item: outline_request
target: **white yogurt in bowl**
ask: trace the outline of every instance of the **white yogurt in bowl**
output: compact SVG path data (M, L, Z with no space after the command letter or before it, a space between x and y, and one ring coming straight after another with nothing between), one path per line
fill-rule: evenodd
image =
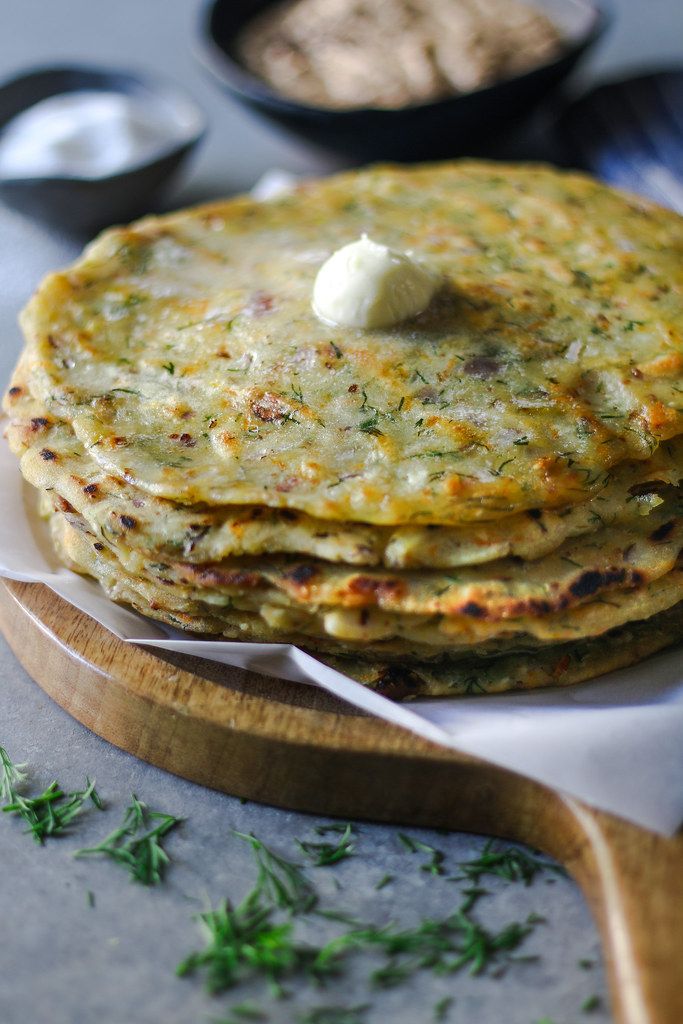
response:
M196 118L181 106L172 110L152 97L90 89L63 93L41 100L12 118L0 136L0 177L6 180L29 178L62 177L93 179L109 176L150 161L163 151L182 142L197 131Z

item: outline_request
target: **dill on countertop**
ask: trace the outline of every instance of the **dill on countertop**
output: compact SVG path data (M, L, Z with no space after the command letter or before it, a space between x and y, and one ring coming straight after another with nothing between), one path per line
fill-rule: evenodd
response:
M260 896L266 896L276 908L288 910L293 914L309 912L317 905L318 899L312 884L305 876L300 866L279 856L254 835L236 832L234 834L250 844L258 867L258 874L255 891Z
M283 996L281 978L297 973L312 972L316 954L315 949L299 944L293 937L293 922L275 923L274 908L264 903L264 890L257 887L248 894L241 904L234 906L226 899L215 908L197 916L206 940L204 949L190 954L178 967L176 973L180 978L204 968L207 990L213 994L232 988L247 977L258 976L265 978L274 996Z
M297 1018L297 1024L363 1024L366 1012L369 1008L369 1004L362 1004L352 1007L330 1006L315 1007Z
M172 815L150 810L143 802L133 795L120 826L112 832L97 846L78 850L74 856L103 855L127 869L132 879L144 885L154 885L160 883L170 859L162 844L163 838L180 823L181 819Z
M520 881L529 886L538 873L549 870L561 874L566 873L561 866L527 853L521 849L513 847L498 848L494 840L488 840L481 855L475 859L458 863L462 874L452 881L467 880L477 885L483 875L494 875L513 882Z
M462 904L453 913L442 919L424 919L417 927L403 929L391 924L379 927L372 925L342 935L328 943L320 952L316 960L316 968L328 971L340 957L353 950L373 950L384 955L385 963L371 973L371 981L376 987L387 988L402 983L419 971L427 969L442 975L455 973L468 966L470 975L483 974L489 966L513 952L533 929L534 923L530 921L509 923L498 932L490 932L470 917L471 908L479 893L466 895Z
M198 916L207 941L204 948L189 955L176 969L179 977L202 969L209 991L217 993L251 979L265 979L275 997L284 997L283 981L292 976L318 985L344 973L346 962L359 953L373 956L367 979L376 988L389 988L410 980L417 972L430 971L439 976L467 969L473 976L526 959L514 953L542 918L532 913L497 930L485 928L471 913L477 900L488 893L477 886L482 876L491 875L527 885L542 871L565 872L561 867L515 847L500 847L491 839L478 858L459 863L460 875L447 882L469 882L451 912L440 918L426 918L410 928L394 921L378 924L364 922L334 909L319 909L318 893L300 865L276 853L253 834L233 833L251 848L257 869L256 885L237 906L227 899ZM161 881L169 859L162 840L182 821L173 815L153 811L134 795L121 825L95 847L79 850L75 856L104 855L125 867L135 881L151 886ZM55 781L36 797L23 796L20 790L27 780L23 765L14 765L5 749L0 746L0 802L7 802L2 811L17 814L25 820L37 841L66 830L88 801L104 809L93 782L87 780L84 790L65 793ZM354 825L335 822L315 826L314 833L331 841L295 840L314 866L332 866L354 854ZM345 1007L331 1004L315 1007L296 1019L303 1024L364 1024L369 1004ZM419 870L443 877L444 852L403 832L396 835L407 851L429 855ZM346 927L327 941L302 941L296 933L302 917L307 929L320 917ZM242 1002L230 1008L219 1024L240 1024L244 1021L267 1021L267 1014L251 1002ZM446 1021L455 999L450 994L433 1005L433 1021ZM591 995L580 1007L587 1014L601 1007L600 996ZM385 874L374 887L378 891L396 879ZM86 903L92 908L96 904L93 892L86 892ZM584 970L594 965L586 958L577 962ZM547 1016L536 1024L554 1024Z
M440 1000L434 1005L433 1012L435 1022L441 1022L446 1020L455 1001L452 996L446 996Z
M221 1018L211 1018L211 1024L241 1024L245 1021L264 1022L268 1021L268 1015L252 1002L243 1002L232 1006L228 1012L229 1016Z
M398 840L412 853L422 852L430 854L430 860L421 865L421 870L434 875L444 875L443 863L445 859L443 852L430 845L415 839L404 833L398 833Z
M64 834L89 802L102 811L103 806L95 788L95 782L87 779L84 790L68 792L63 790L57 781L53 781L43 792L34 797L22 795L18 789L27 779L22 766L14 765L4 748L0 747L0 796L3 813L17 815L28 825L27 832L33 835L36 842L42 844L47 838Z
M342 833L337 843L321 842L315 842L296 840L297 844L310 859L315 867L331 866L353 855L355 847L353 840L353 826L349 823L342 827ZM327 826L315 829L320 835L328 831L339 831L339 826Z
M389 987L402 983L419 971L430 970L438 974L455 973L467 967L472 975L484 974L488 967L513 962L513 954L539 920L531 914L525 921L508 923L499 931L490 931L471 917L471 910L484 890L470 889L463 893L461 904L443 919L425 919L415 927L403 928L393 921L382 925L358 922L332 910L318 909L318 895L298 865L273 852L254 835L234 833L250 844L259 871L254 887L238 906L227 900L197 916L206 940L204 948L189 955L176 969L180 977L202 969L209 992L215 993L232 988L246 979L265 978L275 996L283 995L282 980L294 976L319 984L342 973L346 960L360 952L372 954L375 966L368 979L376 987ZM299 917L306 917L309 929L313 916L347 924L347 930L322 943L301 942L296 933ZM439 852L414 840L416 852L426 848L433 855ZM278 911L288 915L284 921L278 918Z
M232 1014L246 1020L252 1020L263 1021L267 1019L266 1014L258 1007L251 1003L244 1002L236 1005L231 1008Z
M24 770L26 765L15 765L11 760L5 749L0 746L0 802L3 804L14 800L16 793L16 787L24 782L28 778Z

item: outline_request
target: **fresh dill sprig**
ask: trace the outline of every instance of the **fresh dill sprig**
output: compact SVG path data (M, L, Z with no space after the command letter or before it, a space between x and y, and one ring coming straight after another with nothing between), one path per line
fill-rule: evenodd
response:
M85 788L79 791L65 792L57 781L53 781L42 793L34 797L25 796L19 793L17 788L26 778L20 768L12 764L5 750L0 747L0 761L2 765L2 782L1 787L2 799L9 801L2 806L3 813L18 815L28 826L27 832L33 835L36 842L42 844L47 838L63 834L82 811L88 801L101 810L103 805L95 789L95 782L87 779Z
M434 1006L433 1010L434 1022L442 1022L446 1020L455 1001L452 996L446 996L437 1002Z
M244 1002L232 1006L228 1012L229 1016L218 1018L212 1018L211 1024L242 1024L243 1021L266 1022L268 1019L268 1015L252 1002Z
M235 1016L239 1017L240 1019L252 1021L266 1021L268 1016L257 1006L250 1002L244 1002L231 1007L231 1013Z
M259 870L255 886L238 906L227 900L198 916L207 941L204 948L191 954L176 969L180 977L201 970L205 975L207 989L214 994L251 979L265 979L275 997L284 995L283 980L296 976L320 983L340 973L345 959L360 952L379 956L379 964L369 978L376 987L389 987L405 981L421 970L431 970L439 974L456 972L466 968L474 975L483 973L491 966L514 962L513 954L538 921L532 914L525 922L512 922L496 932L486 929L469 914L484 890L468 888L459 907L444 919L426 919L414 928L402 928L393 922L382 926L357 921L342 913L317 909L317 893L298 865L273 852L255 836L235 833L250 844ZM321 946L302 943L296 933L297 917L311 913L345 924L347 929ZM415 851L422 851L428 844L415 844ZM349 838L346 827L340 838ZM327 1007L318 1009L339 1010L344 1008ZM289 915L283 922L281 913Z
M393 882L396 877L390 874L385 874L378 882L374 887L376 891L380 891L385 887Z
M525 923L512 922L497 932L490 932L469 916L471 908L481 894L477 889L466 894L462 904L454 913L441 920L425 919L416 928L400 929L391 924L381 927L371 926L351 931L332 940L321 949L315 961L315 970L323 974L332 971L341 957L351 950L377 950L385 955L387 962L370 976L377 987L389 987L402 983L419 970L430 969L442 974L454 973L468 966L471 975L481 975L490 965L511 954L533 929L535 922L529 918Z
M317 896L313 887L302 871L301 866L282 858L252 834L233 833L250 844L258 867L258 874L255 891L266 898L275 907L289 911L293 914L304 913L313 909L317 903Z
M416 929L397 930L390 928L369 930L364 933L344 937L363 947L379 947L387 956L387 963L373 972L372 981L377 987L390 987L402 983L419 970L430 969L440 973L454 973L469 965L469 974L476 975L483 973L490 963L499 959L500 955L511 952L519 946L533 926L513 922L497 933L491 933L458 910L454 915L441 921L426 918Z
M214 994L234 987L246 978L254 976L265 977L276 997L283 996L281 978L300 972L313 970L317 951L294 941L292 922L278 923L274 921L274 907L264 903L265 890L257 887L236 908L226 899L215 908L198 916L207 943L203 950L191 954L177 967L177 974L181 977L201 969L205 970L207 991Z
M320 843L307 841L295 840L304 853L312 860L313 866L320 867L333 865L353 855L355 847L353 840L353 827L349 822L343 829L342 833L337 843L321 842ZM338 831L337 827L325 827L330 830Z
M162 844L163 838L180 823L181 819L169 814L149 810L145 804L133 795L120 827L111 832L99 845L77 851L75 856L103 855L126 868L133 880L145 885L154 885L160 883L170 859Z
M329 920L346 924L354 928L360 928L364 927L364 923L352 915L343 911L331 909L316 909L314 912L317 916Z
M11 760L5 749L0 745L0 803L4 804L9 803L14 801L16 796L16 787L20 785L26 780L27 776L23 769L27 766L25 765L15 765Z
M466 879L477 885L483 875L494 875L513 882L520 881L529 886L538 873L548 870L565 875L564 869L560 866L527 853L523 850L512 847L499 848L493 840L488 840L479 858L459 863L459 868L463 874L453 881Z
M303 1015L297 1018L298 1024L363 1024L366 1012L369 1008L368 1003L351 1007L331 1006L322 1006L313 1008Z
M443 852L430 845L415 839L403 833L398 833L398 840L412 853L422 852L430 854L430 859L421 866L421 870L433 875L444 875L443 863L445 859Z

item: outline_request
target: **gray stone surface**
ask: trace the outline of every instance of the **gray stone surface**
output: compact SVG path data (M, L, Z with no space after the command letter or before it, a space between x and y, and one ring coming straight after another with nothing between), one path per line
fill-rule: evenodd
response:
M539 877L530 888L486 879L491 895L482 900L477 915L495 930L534 911L548 918L518 952L539 957L539 961L511 966L502 977L421 977L389 992L372 993L365 983L371 964L361 956L350 974L322 991L294 983L290 1000L272 1004L258 984L214 1000L204 994L199 980L174 978L175 966L200 940L192 915L226 896L242 898L255 876L250 852L231 830L252 831L289 857L297 858L296 838L314 838L313 829L322 819L270 809L208 791L147 766L101 741L63 713L27 677L1 644L0 740L17 760L26 759L34 768L36 786L58 778L64 786L79 788L87 774L95 775L108 807L106 815L93 810L83 816L74 835L37 847L16 819L0 821L0 921L0 1021L5 1024L188 1024L222 1016L228 1006L248 996L268 1010L271 1022L289 1024L309 1005L373 1003L368 1023L429 1024L435 1002L449 994L457 1000L448 1019L458 1024L531 1024L546 1016L558 1024L573 1024L581 1018L580 1006L589 995L605 992L597 935L581 897L569 879L551 874ZM310 870L326 906L384 923L392 918L410 926L426 915L443 916L457 906L459 886L419 870L424 858L403 849L394 828L358 825L357 855L335 868ZM167 844L174 864L162 889L148 890L129 882L124 872L108 861L72 859L73 850L96 842L118 824L131 791L154 807L187 819ZM483 841L477 837L406 830L445 852L447 872L456 874L457 862L477 855ZM376 893L374 886L388 872L397 880ZM607 1012L597 1011L589 1019L599 1024L609 1021ZM589 971L577 966L584 957L596 963ZM87 893L94 893L95 906L90 908Z
M295 855L294 837L310 834L316 820L246 803L206 791L142 764L91 735L52 704L26 676L0 640L0 740L17 760L29 760L37 783L57 778L76 788L87 774L95 775L110 807L106 817L93 811L83 818L76 835L40 849L13 820L0 821L0 1024L190 1024L219 1016L242 996L209 1000L198 981L174 979L174 966L199 941L192 914L225 896L240 898L254 879L250 853L230 830L251 830L287 854ZM210 114L211 134L173 200L177 204L248 187L267 167L278 166L297 172L325 171L330 165L300 145L283 140L227 102L207 80L191 51L199 3L188 0L124 0L108 5L87 0L22 0L4 4L0 50L0 75L7 75L26 66L70 61L100 63L159 72L181 81ZM369 994L365 982L370 965L360 959L351 974L321 993L296 984L288 1001L273 1005L256 986L248 991L276 1022L291 1022L311 1004L372 1002L368 1023L420 1024L433 1019L432 1006L446 994L456 997L449 1019L460 1024L530 1024L548 1016L556 1024L609 1021L597 936L580 894L570 880L548 876L527 889L492 880L479 912L492 927L538 912L548 919L527 941L523 953L539 954L539 961L514 965L501 978L421 978L393 991ZM381 922L395 917L408 924L427 914L445 914L455 905L457 886L419 871L418 858L401 849L394 829L362 824L358 836L358 856L335 869L311 872L327 902ZM117 823L133 790L152 805L188 819L168 844L175 863L163 888L151 892L134 885L111 863L73 860L72 851L101 837ZM76 254L81 240L58 237L0 207L0 379L6 379L20 345L15 315L43 273ZM678 0L618 0L616 25L583 77L656 62L671 63L683 57L683 7ZM482 848L479 837L414 833L445 851L449 870ZM580 1004L596 992L604 1006L585 1018ZM386 872L398 880L377 894L373 887ZM588 972L577 967L584 957L596 963Z

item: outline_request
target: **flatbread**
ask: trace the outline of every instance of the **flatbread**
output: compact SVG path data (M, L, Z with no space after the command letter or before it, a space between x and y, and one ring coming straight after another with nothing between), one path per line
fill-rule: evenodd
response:
M484 661L470 658L455 659L438 665L417 663L409 665L373 663L356 659L320 657L330 666L394 700L410 700L420 697L455 697L576 684L635 664L680 641L683 634L683 603L679 603L672 608L644 621L629 623L600 637L556 646L540 652L517 653Z
M392 528L319 520L292 510L250 506L215 509L185 507L149 495L107 473L90 457L66 423L52 420L38 403L27 397L25 385L9 404L13 415L6 432L13 450L21 456L21 469L26 480L35 487L52 491L84 517L90 527L113 545L123 544L158 561L168 558L201 564L244 555L297 554L352 565L383 566L396 569L428 567L445 568L479 564L508 556L537 559L556 549L567 538L584 536L612 524L626 528L660 503L656 487L645 489L643 483L678 483L683 476L683 438L663 443L650 460L624 463L605 475L601 488L589 502L558 510L534 510L487 523L472 523L465 527L406 526ZM132 531L124 524L136 522Z
M602 487L605 471L626 459L648 459L660 442L683 432L680 392L683 361L683 218L641 200L624 196L586 177L538 167L464 162L414 168L375 168L302 185L292 194L265 204L241 198L109 231L71 269L47 278L23 315L32 394L55 416L66 420L101 468L151 494L185 504L255 504L302 511L312 517L383 525L454 524L582 503ZM309 306L314 277L325 258L364 231L390 246L413 251L443 274L444 286L426 313L391 330L367 332L334 328L318 321Z
M168 621L168 616L186 616L187 627L200 632L234 637L235 621L239 622L239 635L249 639L252 622L257 615L258 637L269 635L272 641L298 635L308 637L306 643L324 650L354 650L362 657L371 659L384 656L438 659L453 652L504 651L503 641L530 646L597 635L624 623L659 613L683 599L683 569L677 567L665 576L637 589L610 594L610 600L598 599L573 610L541 618L527 617L514 620L494 622L465 617L403 615L360 608L293 608L271 603L240 589L231 597L153 582L128 573L112 552L85 531L74 527L64 516L53 515L51 525L57 550L65 564L96 577L112 599L127 602L146 615Z
M115 547L117 557L127 572L170 587L191 588L198 593L233 596L248 592L263 602L314 609L332 606L361 609L377 608L387 612L409 615L461 616L477 622L497 622L529 617L542 617L567 610L616 591L633 589L666 575L675 565L683 546L683 495L672 487L662 494L662 504L626 529L610 527L587 537L568 541L543 559L530 563L510 558L451 571L362 569L310 559L304 560L280 556L235 559L204 565L180 562L154 562L119 543ZM76 523L72 510L64 511Z
M203 636L301 645L390 696L445 695L574 682L633 662L680 638L683 615L683 218L579 176L538 167L466 163L412 168L377 168L301 185L293 194L265 204L242 198L105 232L72 268L47 278L23 315L26 346L3 404L11 417L7 435L26 479L37 488L62 562L97 579L110 597L158 620ZM364 233L425 260L442 274L442 287L426 312L392 329L367 332L335 328L318 320L309 306L315 274L330 253Z
M398 644L388 645L371 659L364 648L354 651L354 643L337 643L303 634L274 632L257 614L229 610L220 618L146 606L136 589L129 589L125 581L112 574L101 581L112 597L174 627L203 635L263 643L276 642L294 644L310 651L331 666L393 699L402 700L424 697L471 695L576 683L635 663L680 640L683 632L683 600L645 620L631 622L593 638L539 648L527 643L510 644L505 655L494 645L478 645L475 651L452 651L447 658L406 662ZM81 563L71 562L75 571L84 571Z

